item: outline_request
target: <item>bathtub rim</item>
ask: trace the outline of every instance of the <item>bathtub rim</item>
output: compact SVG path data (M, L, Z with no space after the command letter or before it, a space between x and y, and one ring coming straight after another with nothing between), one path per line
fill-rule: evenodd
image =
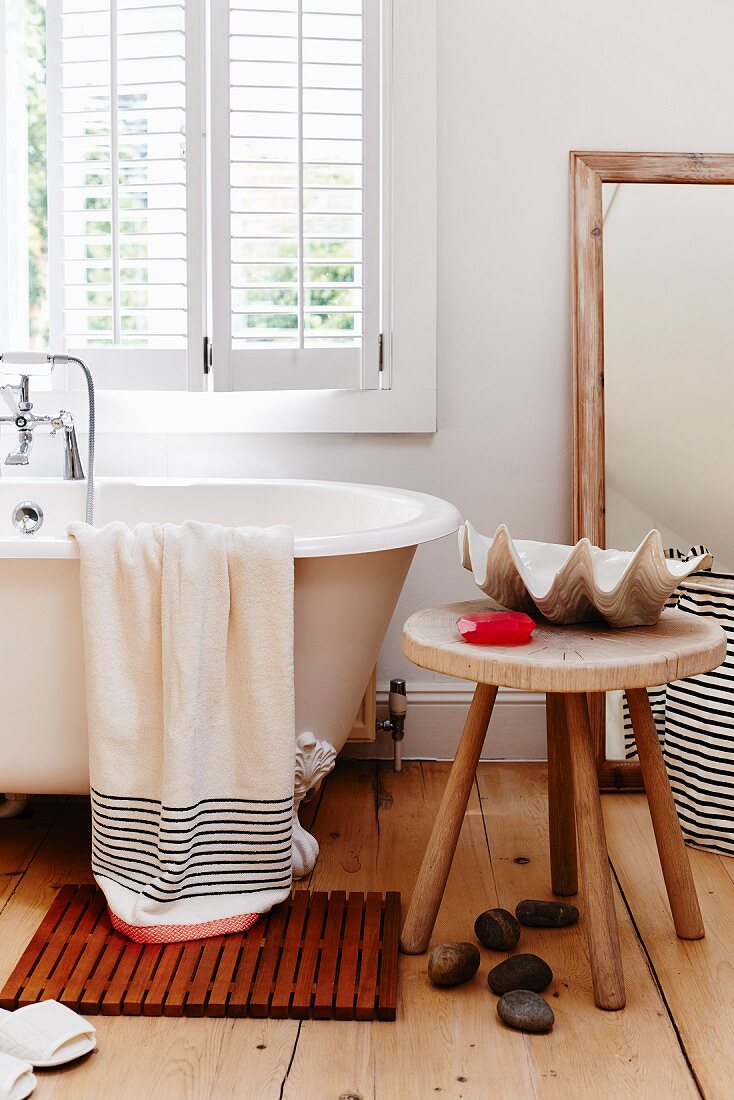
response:
M464 520L456 506L441 498L413 490L381 485L311 479L265 478L129 477L98 477L95 483L102 489L107 483L143 488L255 485L347 489L357 493L387 496L393 499L408 498L421 505L418 515L399 523L321 536L296 537L294 551L295 559L354 555L399 549L433 541L456 532ZM69 536L19 535L0 536L0 559L79 559L78 543ZM71 492L83 489L86 482L67 482L51 477L1 477L0 486L17 487L24 500L33 495L33 487L52 487L57 490Z

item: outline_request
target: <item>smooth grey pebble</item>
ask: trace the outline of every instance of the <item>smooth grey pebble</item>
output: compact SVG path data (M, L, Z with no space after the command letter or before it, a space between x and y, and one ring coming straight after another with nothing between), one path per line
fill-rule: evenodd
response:
M496 951L507 951L515 947L520 938L521 930L517 920L509 911L501 908L494 908L481 913L477 918L474 925L475 935L482 945Z
M518 921L525 926L549 928L569 926L577 922L579 915L579 909L574 904L543 900L527 899L518 903L515 912Z
M451 942L438 945L432 950L428 964L428 975L431 982L438 986L452 986L470 980L476 973L480 964L480 954L478 949L474 944L467 942Z
M550 1006L545 999L535 992L523 989L517 989L508 992L501 996L497 1004L497 1010L500 1017L505 1024L515 1029L535 1033L547 1032L553 1027L555 1020L554 1014Z
M514 990L528 990L540 993L549 986L553 979L552 970L544 960L532 953L522 953L510 957L497 965L488 974L488 984L493 993L499 996Z

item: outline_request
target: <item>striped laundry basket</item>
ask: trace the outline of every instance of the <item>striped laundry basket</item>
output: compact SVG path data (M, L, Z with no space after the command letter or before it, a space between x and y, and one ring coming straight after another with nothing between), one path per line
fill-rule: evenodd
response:
M667 684L659 687L648 688L648 695L659 739L662 747L665 741ZM624 760L637 760L637 750L627 702L622 693L622 714L624 753ZM685 552L675 548L664 549L665 557L672 560L687 561L704 554L710 554L706 546L698 545ZM666 601L666 607L674 608L678 606L681 589L679 586ZM701 572L710 575L710 568Z
M697 575L681 584L678 607L683 611L713 619L721 625L727 635L727 655L723 664L713 672L670 683L666 692L664 756L684 838L693 845L723 854L734 855L734 575L713 572Z

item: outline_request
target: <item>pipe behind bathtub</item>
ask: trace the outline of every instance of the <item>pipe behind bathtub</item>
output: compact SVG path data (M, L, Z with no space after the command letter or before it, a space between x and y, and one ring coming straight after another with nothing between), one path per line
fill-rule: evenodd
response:
M407 691L405 679L395 678L390 681L388 701L388 719L376 722L376 730L390 732L393 740L393 770L399 774L402 770L402 746L407 708Z

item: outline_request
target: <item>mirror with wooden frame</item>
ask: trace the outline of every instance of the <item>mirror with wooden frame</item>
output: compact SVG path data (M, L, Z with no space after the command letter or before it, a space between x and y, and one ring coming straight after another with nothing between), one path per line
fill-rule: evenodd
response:
M734 184L734 154L572 152L570 160L572 246L574 398L574 540L585 536L598 546L634 550L650 528L660 529L665 545L683 552L703 544L714 554L714 569L734 570L734 529L729 511L734 492L731 426L734 409L734 374L730 362L734 340L734 189L722 185ZM590 699L600 786L604 790L642 790L643 786L621 697Z

